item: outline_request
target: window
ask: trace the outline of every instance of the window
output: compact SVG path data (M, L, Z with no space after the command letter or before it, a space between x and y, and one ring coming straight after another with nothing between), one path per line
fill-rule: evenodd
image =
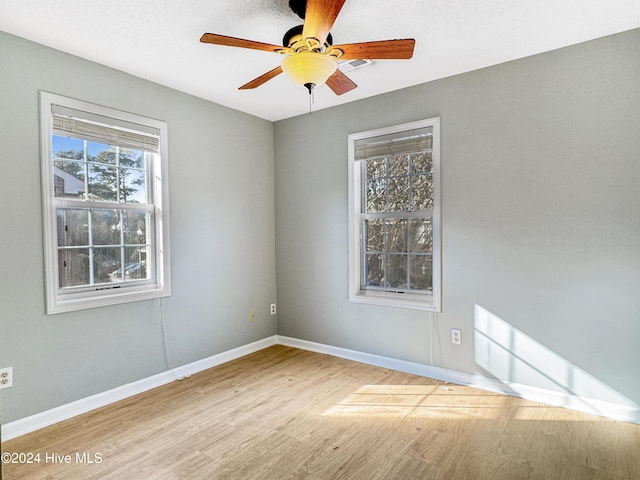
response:
M350 228L349 232L350 252L350 300L354 302L436 311L441 309L439 170L440 153L439 144L439 117L382 129L349 135L349 176Z
M52 94L41 91L42 178L45 249L45 265L48 314L57 313L170 295L168 201L166 123Z

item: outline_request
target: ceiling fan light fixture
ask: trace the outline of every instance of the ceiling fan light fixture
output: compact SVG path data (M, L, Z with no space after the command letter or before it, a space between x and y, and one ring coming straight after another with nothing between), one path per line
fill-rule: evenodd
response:
M315 86L324 84L327 80L337 69L337 63L335 59L323 54L311 51L302 51L284 59L282 63L282 69L291 79L295 84L306 87L310 90ZM310 83L313 86L309 87Z

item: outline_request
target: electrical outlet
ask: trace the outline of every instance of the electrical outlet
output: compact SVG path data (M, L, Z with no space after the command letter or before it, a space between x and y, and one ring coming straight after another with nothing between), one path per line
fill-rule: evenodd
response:
M276 313L276 305L274 302L270 307L270 311L271 315L275 315Z
M8 367L0 369L0 389L12 387L13 381L13 371L12 367Z
M253 309L251 309L249 313L249 318L251 322L255 322L256 320L256 311Z
M461 330L462 329L452 328L451 331L451 343L454 344L460 344L462 343Z

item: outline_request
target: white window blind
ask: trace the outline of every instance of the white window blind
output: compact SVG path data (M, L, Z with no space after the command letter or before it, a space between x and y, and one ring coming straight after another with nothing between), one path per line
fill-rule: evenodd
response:
M356 140L354 144L354 152L356 161L391 155L399 155L428 150L432 148L433 138L433 127L425 127L416 129L388 134L375 137Z
M150 152L157 153L160 147L159 129L144 125L136 124L119 119L115 119L54 104L51 109L52 110L53 128L57 133L85 140L101 143L107 143L111 145Z

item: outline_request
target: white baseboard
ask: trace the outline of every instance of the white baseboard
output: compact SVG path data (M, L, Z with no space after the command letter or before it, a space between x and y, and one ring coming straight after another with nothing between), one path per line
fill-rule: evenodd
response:
M263 349L276 344L277 336L273 336L185 365L103 392L33 415L2 425L2 438L3 442L104 406L188 376Z
M278 344L325 354L373 365L432 378L444 381L523 398L529 400L628 422L640 424L640 408L632 406L608 402L575 395L570 393L554 391L510 382L505 382L478 374L471 374L428 365L391 358L293 338L277 335Z
M179 379L222 364L261 350L277 344L277 335L273 336L245 345L233 349L183 366L177 367L173 369L175 376Z
M376 355L279 335L275 335L165 372L88 397L27 417L2 425L2 440L6 441L143 392L258 351L276 344L287 346L329 355L404 372L518 397L547 404L584 412L633 423L640 424L640 408L597 400L566 393L547 390L525 385L504 382L477 374L470 374L433 366Z

